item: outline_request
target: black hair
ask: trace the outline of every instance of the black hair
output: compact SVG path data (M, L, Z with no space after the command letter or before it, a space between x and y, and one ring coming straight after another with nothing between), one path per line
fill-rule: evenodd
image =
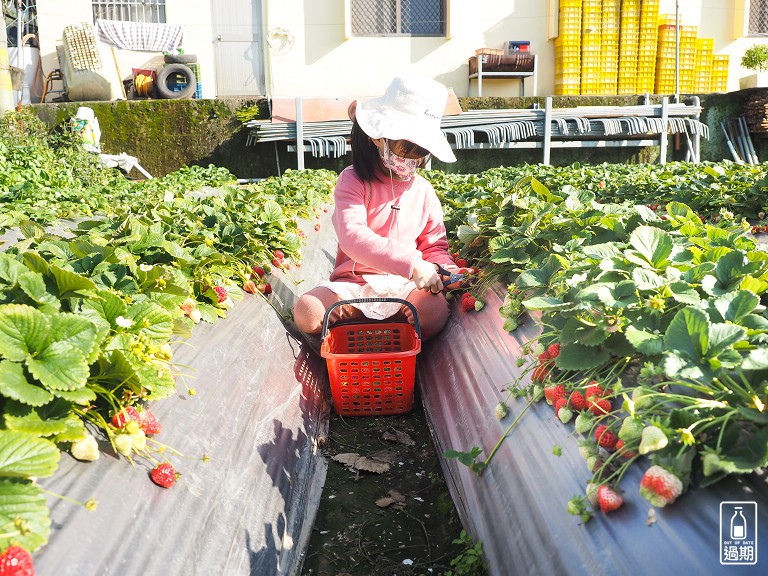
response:
M360 127L356 119L353 119L350 140L353 168L361 179L367 182L379 177L380 170L376 170L382 165L378 149L369 136ZM429 151L418 145L408 140L398 140L397 153L402 155L407 154L413 154L423 158L421 167L425 166L429 159Z
M360 178L365 182L372 181L376 176L376 169L380 163L378 149L367 134L360 127L355 118L352 124L350 140L352 157L353 168Z

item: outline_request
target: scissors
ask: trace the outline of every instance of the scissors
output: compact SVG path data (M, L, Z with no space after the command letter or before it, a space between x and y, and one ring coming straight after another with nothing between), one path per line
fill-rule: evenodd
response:
M446 286L459 282L463 281L465 278L465 274L461 273L452 273L447 270L440 265L436 264L438 274L449 277L448 281L443 280L443 284Z

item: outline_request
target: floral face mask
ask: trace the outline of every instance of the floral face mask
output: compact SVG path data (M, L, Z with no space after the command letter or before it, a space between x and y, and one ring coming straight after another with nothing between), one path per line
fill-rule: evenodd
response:
M379 149L379 151L384 167L399 177L405 180L410 180L415 175L416 171L422 164L424 158L404 158L393 153L390 149L386 140L384 142L384 150Z

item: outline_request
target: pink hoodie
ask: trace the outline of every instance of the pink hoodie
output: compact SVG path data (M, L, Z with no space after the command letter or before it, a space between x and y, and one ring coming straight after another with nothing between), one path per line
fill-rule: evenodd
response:
M414 263L421 259L443 265L454 264L449 254L442 209L431 184L419 174L409 181L392 180L387 176L384 181L376 179L369 183L363 182L351 166L340 173L335 192L335 209L332 219L338 239L338 249L334 270L330 277L331 281L343 280L364 284L363 274L394 274L410 279ZM393 204L400 206L399 210L392 209Z

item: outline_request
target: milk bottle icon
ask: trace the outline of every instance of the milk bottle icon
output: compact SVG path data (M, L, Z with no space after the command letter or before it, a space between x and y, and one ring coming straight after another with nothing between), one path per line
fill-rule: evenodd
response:
M735 507L733 517L731 518L730 531L731 540L737 540L746 539L747 536L746 531L746 520L741 511L742 507Z

